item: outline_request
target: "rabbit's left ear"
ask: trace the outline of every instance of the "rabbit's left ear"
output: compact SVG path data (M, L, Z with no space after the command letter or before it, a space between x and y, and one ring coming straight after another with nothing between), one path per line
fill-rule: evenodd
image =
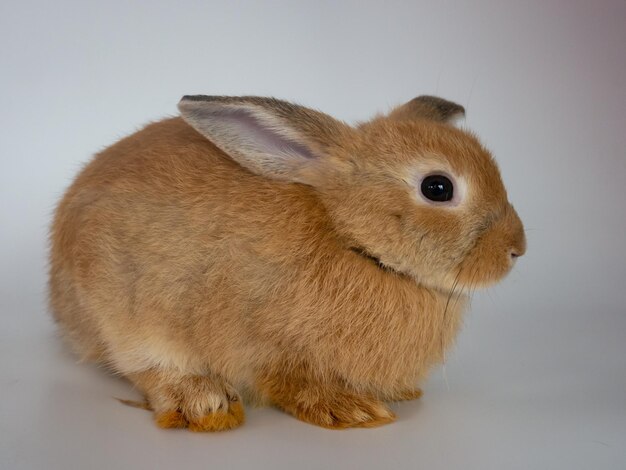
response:
M407 103L396 108L388 115L388 119L399 121L415 120L420 119L430 120L447 123L452 123L456 120L465 117L465 109L460 105L445 99L433 96L424 95L415 98Z
M183 97L178 106L184 120L242 166L254 173L268 178L317 186L319 182L340 170L338 161L330 157L333 147L340 147L353 130L348 126L320 112L277 99L248 96L236 97L195 95Z

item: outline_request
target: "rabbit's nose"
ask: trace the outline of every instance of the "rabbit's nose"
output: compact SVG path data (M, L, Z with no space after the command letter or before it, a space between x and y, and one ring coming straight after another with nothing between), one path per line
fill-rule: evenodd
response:
M526 250L526 239L523 225L514 209L510 205L510 209L508 213L511 233L510 243L508 253L512 261L514 261L525 254Z
M523 229L521 225L516 235L512 244L509 249L509 254L512 261L514 261L521 256L525 255L526 249L526 241Z
M509 254L512 261L514 261L521 256L525 255L526 249L526 241L523 229L524 228L520 227L518 232L512 245L509 250Z

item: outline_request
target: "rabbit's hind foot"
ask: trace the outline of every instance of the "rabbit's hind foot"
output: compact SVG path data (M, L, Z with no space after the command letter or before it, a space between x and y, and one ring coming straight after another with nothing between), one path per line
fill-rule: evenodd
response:
M236 390L222 379L213 375L181 375L155 370L149 370L127 375L129 379L144 392L150 409L153 410L156 423L161 428L187 428L192 431L200 432L228 430L240 426L244 421L244 411L241 399Z

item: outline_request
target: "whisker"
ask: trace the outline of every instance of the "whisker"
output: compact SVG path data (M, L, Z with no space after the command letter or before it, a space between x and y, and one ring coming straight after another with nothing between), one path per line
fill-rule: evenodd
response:
M476 274L478 274L478 269L476 269L470 280L470 288L469 292L470 299L473 299L474 294L476 289L478 286L478 281L474 282L475 276L476 278Z
M462 272L463 268L461 267L456 275L451 289L448 296L444 310L442 320L442 325L440 338L441 344L441 348L444 364L446 359L445 354L445 345L444 336L446 329L448 321L447 320L447 313L450 303L450 301L458 284L460 276Z

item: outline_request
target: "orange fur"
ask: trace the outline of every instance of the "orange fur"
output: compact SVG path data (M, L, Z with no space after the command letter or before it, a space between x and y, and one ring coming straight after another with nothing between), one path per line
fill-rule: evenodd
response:
M458 331L467 294L474 286L491 284L506 274L512 265L511 256L524 254L525 242L522 225L507 199L495 162L474 137L443 122L448 110L420 114L430 99L386 117L381 116L354 128L317 112L275 100L256 98L221 99L217 102L259 108L280 123L289 123L289 136L311 152L302 166L288 168L275 179L243 167L236 150L228 155L179 117L152 124L98 154L69 188L57 210L51 234L50 301L56 319L80 356L106 364L135 383L145 394L160 426L212 431L233 428L244 421L239 393L252 401L273 403L303 420L331 428L384 424L394 418L382 401L417 398L422 392L412 392L434 364L440 363ZM446 208L425 204L419 199L413 178L416 170L441 166L466 180L468 194L458 207Z
M184 417L182 413L174 410L171 410L155 415L155 420L157 425L162 428L186 428L189 424Z
M195 432L218 431L229 430L239 426L244 422L244 413L242 403L236 403L231 405L228 411L219 411L211 413L189 423L189 429Z

